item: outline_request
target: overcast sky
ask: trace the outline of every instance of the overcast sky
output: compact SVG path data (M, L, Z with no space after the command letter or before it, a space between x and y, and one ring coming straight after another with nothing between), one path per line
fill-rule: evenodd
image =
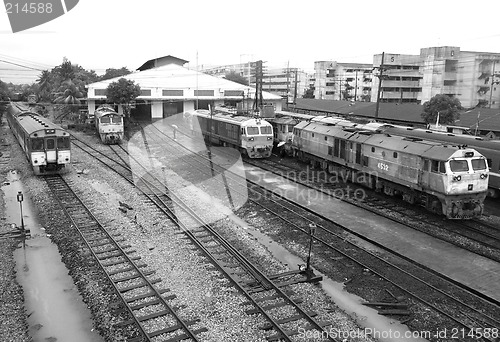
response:
M76 6L66 14L49 22L25 31L13 34L5 11L0 14L0 79L5 82L15 81L31 84L40 72L18 67L5 61L37 69L45 70L61 64L64 57L86 69L103 74L106 68L126 67L133 71L148 60L160 56L171 55L190 61L189 68L241 63L250 60L264 60L268 68L289 66L313 71L314 61L333 60L340 62L373 63L373 54L388 53L419 55L420 48L436 46L459 46L462 50L500 53L500 29L497 16L500 9L500 0L488 0L470 2L431 0L406 1L402 0L369 0L347 1L331 0L291 1L271 0L235 1L202 0L188 1L143 0L139 1L109 0L80 0Z

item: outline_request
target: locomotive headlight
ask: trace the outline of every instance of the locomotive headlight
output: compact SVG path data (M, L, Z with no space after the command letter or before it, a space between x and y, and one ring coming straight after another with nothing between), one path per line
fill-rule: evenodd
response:
M254 141L254 138L252 137L247 140L251 141Z
M272 137L267 137L267 140L272 140Z
M489 176L486 174L481 174L480 177L481 179L485 179Z
M457 182L461 180L461 176L459 175L460 176L455 176L453 177L453 181L456 181Z

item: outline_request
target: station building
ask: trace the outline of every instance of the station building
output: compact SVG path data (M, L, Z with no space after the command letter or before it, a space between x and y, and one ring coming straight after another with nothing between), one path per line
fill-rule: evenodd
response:
M88 112L93 113L98 106L106 102L106 90L109 85L121 78L133 81L141 87L141 94L132 105L131 116L139 120L156 120L164 118L180 113L197 109L207 109L211 106L227 105L252 110L257 95L255 88L210 75L184 67L187 61L173 56L166 56L149 60L131 74L87 85ZM275 110L282 110L282 97L262 90L262 103L273 106ZM118 104L119 113L123 111L122 106Z

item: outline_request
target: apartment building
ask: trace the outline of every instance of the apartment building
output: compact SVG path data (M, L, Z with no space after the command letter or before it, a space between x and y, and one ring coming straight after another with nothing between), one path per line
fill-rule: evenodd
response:
M438 94L446 94L455 97L459 99L463 107L468 108L477 106L493 108L500 108L500 87L497 85L500 80L500 53L464 51L461 51L460 47L448 46L443 47L434 47L421 49L420 56L422 60L422 72L423 76L422 85L422 103L428 100Z
M477 106L492 108L500 108L500 53L465 51L461 51L460 47L449 46L422 48L419 55L413 55L389 53L378 54L374 55L372 64L339 63L335 61L317 61L314 65L314 74L311 79L314 89L315 99L338 100L365 101L376 102L379 96L380 102L391 103L412 103L423 104L437 94L445 94L459 99L463 107L470 108Z
M301 98L309 87L308 81L310 76L301 69L292 67L278 68L267 68L264 66L263 71L262 90L280 96L289 103L293 103L295 98ZM246 79L250 87L255 87L256 83L255 72L256 66L256 62L247 62L238 64L226 65L203 69L201 71L212 76L223 77L228 73L234 72Z
M314 95L316 99L362 101L369 102L371 97L372 80L373 80L372 72L373 64L347 63L339 63L335 61L318 61L314 63Z
M388 53L374 55L373 61L374 73L373 71L372 94L371 101L375 103L380 96L380 102L395 103L421 103L423 98L422 81L424 79L421 56L417 55L408 55Z

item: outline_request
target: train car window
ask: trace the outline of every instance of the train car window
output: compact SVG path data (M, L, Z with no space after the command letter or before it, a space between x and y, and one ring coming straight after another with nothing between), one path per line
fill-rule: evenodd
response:
M375 147L371 147L371 152L374 153L375 151Z
M258 135L259 133L259 128L257 127L247 127L247 135Z
M290 125L288 127L288 132L293 132L293 127L294 126Z
M108 116L103 116L102 118L101 116L100 122L103 123L110 123L111 121L110 117Z
M50 139L46 139L46 149L52 150L55 149L55 139L51 138Z
M423 171L424 171L428 172L429 170L429 159L424 159Z
M312 133L312 137L314 137L314 133Z
M340 143L340 155L339 157L343 159L346 159L346 155L345 157L346 151L346 142L345 140L341 140Z
M37 139L32 139L32 145L31 147L33 151L43 151L44 149L44 143L43 139L39 138Z
M69 138L65 137L58 137L57 140L57 148L60 149L69 149L70 147L70 142Z
M449 164L450 164L450 168L452 172L464 172L469 170L467 160L451 160Z
M471 161L473 170L484 170L486 169L486 165L485 160L481 158L482 159L472 159Z
M324 139L326 141L328 141L327 136L325 136Z
M393 152L393 157L396 158L398 157L398 153L397 152Z
M433 160L431 162L431 172L433 172L437 173L439 169L439 161Z
M272 132L271 126L264 126L260 127L261 134L271 134Z
M333 147L332 146L328 146L328 155L333 155Z
M339 140L340 139L336 138L334 140L334 156L338 157L339 155L340 145Z

